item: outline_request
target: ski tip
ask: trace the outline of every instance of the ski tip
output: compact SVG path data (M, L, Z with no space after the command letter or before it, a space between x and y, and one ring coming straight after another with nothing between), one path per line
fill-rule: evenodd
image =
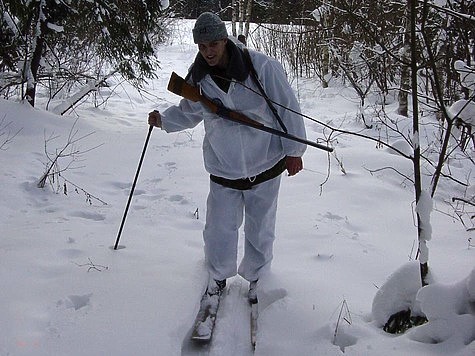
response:
M190 338L194 343L200 344L204 344L209 343L212 337L214 325L214 322L212 325L208 325L205 323L200 322L195 325L195 327Z
M209 349L211 345L211 344L210 340L204 341L206 340L195 340L188 336L184 340L182 344L181 352L181 356L184 356L191 355L189 356L208 355L209 353Z

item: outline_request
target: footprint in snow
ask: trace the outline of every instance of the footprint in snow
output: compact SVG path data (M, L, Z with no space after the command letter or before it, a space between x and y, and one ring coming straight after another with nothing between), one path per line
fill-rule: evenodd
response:
M333 259L334 255L332 254L318 253L315 258L319 261L328 261L332 259Z
M165 169L166 168L168 172L168 174L170 174L177 170L177 166L175 162L166 162L164 165Z
M84 254L82 250L76 249L63 249L58 251L58 255L68 258L76 258L83 255Z
M144 210L149 208L149 206L141 205L137 205L133 206L133 209L136 210Z
M137 196L146 194L146 191L142 189L137 189L135 190L134 191L134 196Z
M323 215L323 218L330 220L340 221L343 220L348 219L346 218L336 214L334 214L328 211L327 213Z
M108 184L114 188L123 189L129 189L131 187L131 183L127 182L128 183L120 182L109 182Z
M287 290L283 288L260 288L258 290L259 310L263 310L277 302L283 300L288 294Z
M68 214L73 217L77 217L89 220L97 221L101 221L105 220L105 216L101 214L88 212L81 211L78 211Z
M187 204L189 203L187 199L182 195L171 195L168 199L169 201L174 202L178 202L182 204Z
M344 327L341 327L337 329L336 334L334 334L333 343L336 346L340 347L341 352L344 353L346 347L352 346L356 344L358 340L358 338L350 334Z
M66 308L70 309L74 308L74 310L78 310L89 305L90 305L90 300L93 294L91 292L90 294L80 295L71 295L66 298L66 300L62 300L58 301L57 305L60 306L64 305Z
M321 328L318 332L318 337L322 339L326 339L330 341L335 346L339 347L341 352L344 353L346 348L357 344L359 340L359 337L364 336L364 331L357 327L352 324L348 325L342 322L343 323L338 323L328 324Z
M122 125L125 126L129 127L132 126L130 122L130 121L122 119L117 119L117 122Z

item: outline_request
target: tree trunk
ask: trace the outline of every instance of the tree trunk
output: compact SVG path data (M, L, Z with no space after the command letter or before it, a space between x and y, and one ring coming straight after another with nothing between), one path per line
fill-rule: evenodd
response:
M45 34L47 30L46 22L43 21L43 11L40 3L38 11L38 15L39 31L34 33L34 37L36 37L35 46L30 60L27 62L26 73L27 88L26 91L25 96L29 104L34 107L35 103L36 90L37 80L38 71L40 67L41 60L45 46Z
M412 99L413 121L413 135L414 155L413 159L414 177L414 184L416 200L416 205L420 202L422 193L421 164L421 155L419 133L419 122L417 82L417 49L416 26L417 17L416 14L416 0L408 0L408 4L410 5L410 32L411 54L411 79ZM417 216L418 250L418 257L420 264L421 281L423 286L427 284L426 279L428 272L428 249L426 243L426 239L423 238L422 229L422 222L420 212L416 212Z
M238 1L239 7L239 29L238 34L243 34L243 23L244 19L245 3L244 5L245 0L240 0Z
M406 23L406 30L404 34L403 49L401 59L401 69L400 88L398 96L399 105L397 110L398 114L403 116L408 117L408 97L411 86L411 67L410 63L411 59L410 52L412 52L410 38L410 19Z
M251 18L253 5L253 0L247 0L246 12L245 17L245 22L244 35L246 40L249 34Z
M232 35L235 37L237 37L236 24L238 16L238 1L240 0L232 0L232 6L231 4L232 14Z
M37 39L35 49L32 56L28 70L29 74L27 76L27 83L26 98L29 104L34 107L35 105L36 88L37 80L38 69L39 69L45 42L44 38L41 34Z

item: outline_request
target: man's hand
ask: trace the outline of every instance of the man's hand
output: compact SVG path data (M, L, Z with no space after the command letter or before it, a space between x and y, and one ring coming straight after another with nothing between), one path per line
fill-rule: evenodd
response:
M303 162L301 157L297 157L287 156L286 159L286 167L289 176L292 176L296 174L303 169Z
M149 125L161 128L162 124L161 120L161 116L159 112L160 111L155 110L151 112L150 111L148 118L148 123Z

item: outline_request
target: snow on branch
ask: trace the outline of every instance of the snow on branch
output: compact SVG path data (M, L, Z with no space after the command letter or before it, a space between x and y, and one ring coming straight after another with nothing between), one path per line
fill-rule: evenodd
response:
M66 100L52 109L53 112L59 115L63 115L65 113L83 98L91 92L96 91L99 87L103 86L107 79L109 78L117 72L117 69L109 73L102 78L98 80L91 80L76 93Z
M472 94L472 97L468 99L461 99L453 103L447 110L448 113L451 119L459 119L464 123L468 125L475 126L475 106L474 97ZM460 60L456 60L454 64L454 69L459 73L460 77L460 81L462 86L473 92L475 89L475 70L467 65L466 63Z
M463 19L469 20L475 22L475 16L470 15L456 11L452 9L440 6L433 3L431 3L427 2L426 4L434 8L435 9L439 10L442 12L444 12L449 15Z

